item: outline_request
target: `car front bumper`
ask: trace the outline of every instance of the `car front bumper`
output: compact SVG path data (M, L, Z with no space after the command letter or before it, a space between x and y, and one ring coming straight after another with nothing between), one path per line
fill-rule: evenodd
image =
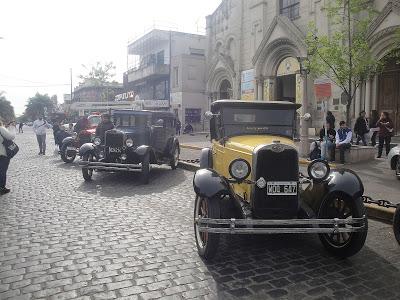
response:
M78 164L84 168L97 170L112 171L121 171L138 172L142 170L142 168L141 164L132 164L116 163L96 162L80 161Z
M249 219L221 219L199 218L195 219L195 224L197 224L199 232L217 233L224 234L270 234L293 233L322 233L331 234L357 232L367 231L367 218L365 215L360 218L336 219L293 219L271 220Z

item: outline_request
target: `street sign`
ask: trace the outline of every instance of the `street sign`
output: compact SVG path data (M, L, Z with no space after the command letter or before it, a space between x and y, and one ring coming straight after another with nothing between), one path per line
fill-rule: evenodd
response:
M332 95L332 87L331 83L329 79L316 79L314 82L314 86L315 96L317 100L317 101L321 101L329 99Z

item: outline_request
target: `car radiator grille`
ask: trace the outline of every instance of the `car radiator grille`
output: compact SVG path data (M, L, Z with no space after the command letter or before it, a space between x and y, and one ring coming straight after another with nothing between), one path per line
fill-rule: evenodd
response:
M276 182L283 181L291 181L298 182L299 176L298 154L297 150L289 146L281 145L284 150L280 152L273 151L271 144L257 151L255 159L256 159L255 179L256 181L262 176L266 182L272 181ZM298 195L267 195L267 188L259 188L256 184L254 188L253 207L253 212L256 217L263 218L291 218L296 216L298 211Z
M122 132L118 132L112 131L110 132L106 132L105 139L105 145L108 147L121 147L123 146L123 142L124 136Z

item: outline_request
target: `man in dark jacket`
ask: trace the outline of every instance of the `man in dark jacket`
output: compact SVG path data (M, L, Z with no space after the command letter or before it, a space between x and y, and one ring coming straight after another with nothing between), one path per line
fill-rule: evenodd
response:
M105 132L107 131L115 128L114 124L111 121L110 115L108 114L104 114L101 116L102 120L97 126L95 135L101 139L102 143L104 143L105 139Z
M74 128L74 131L78 133L79 135L80 131L87 129L89 125L89 122L87 116L84 116L80 119L79 119Z
M366 136L369 131L369 127L367 118L364 116L366 116L366 112L365 111L361 111L359 116L356 121L354 128L354 132L356 135L357 136L356 141L356 145L359 145L359 141L362 140L364 146L367 146L367 141Z

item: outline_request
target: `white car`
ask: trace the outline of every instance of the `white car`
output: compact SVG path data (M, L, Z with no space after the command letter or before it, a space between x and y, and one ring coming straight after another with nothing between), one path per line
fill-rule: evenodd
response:
M400 180L400 145L397 145L391 149L388 155L388 161L392 170L395 170L396 177Z

